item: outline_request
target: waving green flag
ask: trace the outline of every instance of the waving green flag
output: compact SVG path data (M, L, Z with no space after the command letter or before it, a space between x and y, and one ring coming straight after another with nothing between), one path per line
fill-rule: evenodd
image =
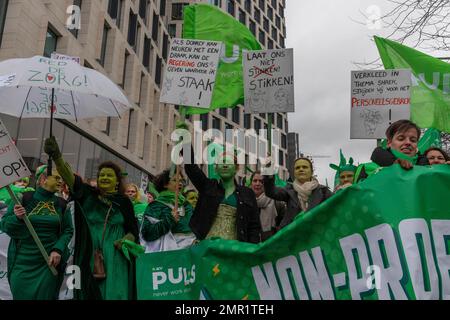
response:
M390 40L378 37L374 37L383 63L386 69L411 69L412 74L411 103L411 119L422 128L433 128L450 133L450 64L398 43Z
M206 113L215 109L220 108L233 107L244 102L244 96L242 66L242 50L260 50L261 46L251 32L242 24L233 17L214 6L206 4L193 4L184 8L183 38L219 41L223 42L225 49L225 55L223 52L219 62L215 84L212 98L210 108L201 108L187 107L187 114L199 114Z

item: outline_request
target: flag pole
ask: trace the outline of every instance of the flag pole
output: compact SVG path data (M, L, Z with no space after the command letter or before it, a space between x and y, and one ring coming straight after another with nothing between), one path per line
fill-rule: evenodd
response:
M177 212L178 210L179 203L178 199L180 191L179 185L180 177L180 165L175 165L175 166L172 164L170 177L171 176L172 178L173 174L173 168L175 168L176 180L175 202L174 207L174 211ZM186 109L182 106L180 106L180 120L183 122L185 122L186 114Z
M38 236L34 228L29 220L27 215L25 214L23 218L24 221L33 239L38 247L38 248L42 255L51 271L54 276L57 276L58 274L57 270L52 266L48 265L49 257ZM13 202L17 205L21 205L20 201L19 201L14 193L11 189L9 185L6 188Z
M53 135L53 121L54 103L54 98L55 88L52 88L51 98L50 113L50 128L49 133L50 139ZM53 157L49 156L47 166L47 175L50 176L52 175L52 158Z

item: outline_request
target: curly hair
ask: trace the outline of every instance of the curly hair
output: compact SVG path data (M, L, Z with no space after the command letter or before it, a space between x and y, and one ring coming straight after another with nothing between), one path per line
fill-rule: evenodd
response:
M112 169L115 173L118 181L118 185L117 189L119 194L124 195L125 195L125 185L124 181L123 172L120 166L115 163L111 161L105 161L99 165L97 175L97 180L99 176L102 169L107 168Z

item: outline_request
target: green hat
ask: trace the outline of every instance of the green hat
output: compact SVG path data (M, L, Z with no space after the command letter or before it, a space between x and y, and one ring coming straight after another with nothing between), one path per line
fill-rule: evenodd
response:
M36 179L36 183L38 183L39 180L41 175L45 172L46 172L47 166L48 165L43 165L39 167L38 167L35 174Z
M342 172L347 171L356 172L357 167L354 165L353 164L354 161L352 157L350 157L348 163L347 162L342 152L342 149L340 149L340 161L339 165L332 164L328 165L333 169L336 170L338 174Z

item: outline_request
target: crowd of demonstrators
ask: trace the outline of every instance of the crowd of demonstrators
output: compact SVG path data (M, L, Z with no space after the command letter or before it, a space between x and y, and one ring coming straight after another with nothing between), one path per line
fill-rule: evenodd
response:
M54 137L45 140L45 152L54 160L56 167L49 177L46 172L46 166L39 167L36 172L37 190L29 187L29 179L22 179L10 186L21 200L21 205L13 205L5 188L0 191L0 200L9 204L7 212L0 222L1 230L12 238L8 251L8 278L14 299L56 299L68 257L68 245L75 232L75 249L73 263L81 268L81 289L74 289L74 299L102 299L127 300L136 298L135 257L145 251L136 244L140 242L148 252L175 250L188 247L204 239L218 238L254 243L265 241L296 218L327 200L333 194L327 187L320 184L314 175L313 165L310 159L303 157L294 160L293 177L286 187L276 187L275 176L257 170L252 174L249 187L239 185L235 179L239 168L236 153L222 153L216 158L215 169L218 179L209 179L194 161L192 152L191 163L184 163L184 171L195 189L185 189L185 178L183 174L171 174L170 170L162 171L144 193L133 183L125 184L121 168L112 162L104 162L99 166L97 178L82 181L64 160ZM340 165L329 164L336 172L334 194L375 174L380 168L398 164L408 171L415 165L427 165L450 164L449 156L440 148L431 147L422 154L417 151L421 130L410 120L399 120L386 129L387 146L374 149L371 158L372 162L355 166L351 157L347 163L341 151ZM45 261L22 220L26 213L49 255L49 261ZM74 227L70 210L66 210L67 200L74 201ZM57 278L53 275L47 265L55 266L59 272ZM185 124L178 123L177 127L185 128Z
M81 270L81 289L74 289L74 299L83 299L95 300L99 299L126 300L136 298L135 267L133 256L124 254L124 247L138 241L138 228L131 200L124 194L123 173L117 165L111 162L104 162L98 167L97 188L82 182L81 178L73 173L71 168L63 159L55 138L51 137L45 140L45 152L55 161L56 167L61 176L69 187L72 198L75 202L75 241L74 264L79 266Z
M276 233L280 222L283 218L286 206L283 202L273 200L266 195L264 189L264 180L259 169L252 174L250 179L251 183L251 187L255 194L256 198L257 205L260 211L261 235L261 242L266 240Z
M285 202L287 206L286 212L280 224L280 229L291 223L297 215L304 213L325 201L332 196L331 191L325 186L321 185L313 175L313 166L311 160L302 156L294 161L294 182L283 188L279 188L275 186L273 175L265 175L264 182L265 194L272 199Z
M184 177L181 175L177 177L176 175L170 176L170 170L165 170L155 179L155 187L159 194L157 198L151 203L147 207L145 211L141 231L141 237L146 243L146 252L165 251L184 248L193 244L196 239L189 226L193 210L191 205L183 195L181 191L184 185ZM178 196L178 202L175 201Z
M65 211L67 203L63 198L55 196L61 189L63 180L56 170L53 170L51 175L47 175L47 167L38 168L36 177L37 187L35 191L22 192L20 204L11 203L7 212L0 222L1 230L11 238L8 249L8 279L12 295L14 300L56 300L63 280L66 262L69 257L68 245L73 235L72 219L69 211ZM25 214L30 221L44 248L49 256L49 260L45 261L35 242L23 221ZM48 266L54 266L58 272L57 276L53 275Z

